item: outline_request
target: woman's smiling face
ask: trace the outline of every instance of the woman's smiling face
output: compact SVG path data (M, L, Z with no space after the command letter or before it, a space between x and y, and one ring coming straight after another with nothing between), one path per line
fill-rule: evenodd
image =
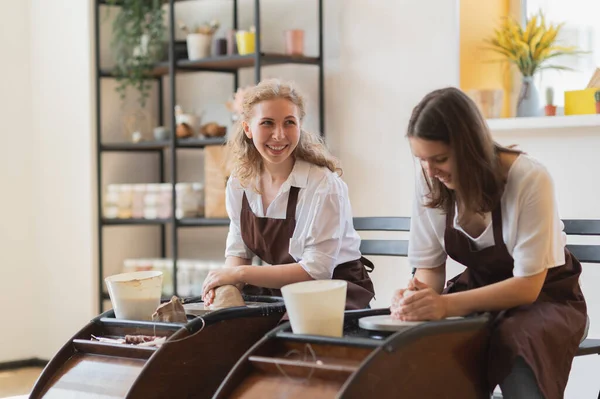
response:
M452 191L455 187L453 181L454 164L451 149L449 145L441 141L426 140L410 136L409 141L413 155L418 158L422 167L431 179L437 179Z
M260 102L253 107L253 115L249 123L244 123L244 129L246 136L252 140L256 148L261 155L264 161L273 164L280 164L289 159L299 142L301 130L299 112L298 107L290 101L285 99L274 99Z

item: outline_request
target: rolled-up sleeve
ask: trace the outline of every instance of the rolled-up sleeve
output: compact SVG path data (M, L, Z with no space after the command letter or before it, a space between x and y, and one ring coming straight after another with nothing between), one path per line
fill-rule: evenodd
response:
M443 246L433 225L430 214L434 212L440 212L436 209L429 209L424 206L424 193L426 189L426 183L420 171L417 177L417 186L415 190L415 197L413 200L413 207L411 219L411 224L409 237L408 258L410 266L414 268L433 268L441 265L446 261L447 255Z
M517 229L516 243L512 254L514 261L514 267L513 272L515 277L524 277L537 274L548 268L563 265L565 261L564 252L565 240L555 198L554 183L549 173L544 169L531 174L524 180Z
M228 181L226 189L226 208L230 221L229 231L227 236L226 245L225 257L233 256L245 259L252 259L253 254L244 243L241 233L240 217L242 205L243 189L239 184L230 178Z
M346 201L343 194L345 184L341 181L331 182L323 181L312 200L304 241L292 239L290 243L290 252L306 272L314 279L331 279L335 268L338 263L338 257L343 240L345 224L345 205Z

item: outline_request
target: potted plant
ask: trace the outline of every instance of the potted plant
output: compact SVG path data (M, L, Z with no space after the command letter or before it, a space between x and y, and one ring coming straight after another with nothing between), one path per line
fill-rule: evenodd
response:
M190 31L185 24L181 23L179 25L180 29L186 34L186 39L188 55L188 60L196 60L208 57L211 53L211 46L214 34L219 27L219 22L214 20L195 27L194 31Z
M491 38L485 39L489 49L499 54L503 57L502 61L509 62L517 66L522 76L522 84L517 106L517 116L539 116L539 96L533 82L534 75L541 70L547 69L572 70L566 67L548 63L557 56L580 54L576 47L572 46L568 47L557 45L557 37L564 24L546 24L544 15L540 12L527 20L524 28L512 18L506 18L500 28L496 29L494 34Z
M140 106L144 107L151 88L151 83L147 78L157 62L163 60L165 56L165 44L166 28L164 24L164 11L162 7L163 0L107 0L108 4L115 5L120 4L120 11L113 20L111 48L114 52L116 61L115 73L118 84L117 91L124 100L127 88L131 87L137 90L139 95L138 99Z
M599 90L594 93L595 100L596 112L598 114L600 114L600 90Z
M554 95L554 91L552 87L548 87L546 90L546 98L545 115L548 116L555 116L556 114L556 107L553 103Z

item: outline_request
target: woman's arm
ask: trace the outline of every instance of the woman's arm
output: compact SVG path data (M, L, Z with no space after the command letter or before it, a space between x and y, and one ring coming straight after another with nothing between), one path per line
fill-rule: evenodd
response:
M446 265L445 263L437 267L431 268L418 268L415 274L416 278L430 287L437 293L441 294L443 290L445 285L446 275Z
M211 271L206 278L203 285L204 299L209 306L214 299L214 289L220 286L227 285L234 285L241 290L245 284L249 284L267 288L274 288L279 289L285 285L297 282L312 280L312 278L298 263L266 266L256 266L241 264L245 259L233 257L228 257L226 261L226 268Z
M452 316L463 316L474 312L503 310L519 306L533 303L538 297L544 282L547 274L547 269L533 276L521 277L513 277L503 281L479 288L463 292L445 295L447 310L447 317Z
M291 264L273 265L265 267L259 266L243 266L238 269L239 280L244 283L269 288L279 289L285 285L297 282L308 281L314 279L297 263Z
M235 256L227 256L226 258L224 267L236 267L251 264L251 260ZM239 283L235 285L240 291L244 288L244 283Z
M251 260L240 257L234 256L227 256L226 260L225 261L225 267L235 267L240 266L247 265L251 264Z
M414 295L406 298L399 298L392 308L393 316L399 319L407 321L434 320L455 316L464 316L476 312L504 310L519 306L533 303L538 298L547 273L547 269L535 275L526 277L513 277L503 281L463 292L441 295L431 287L417 279L413 283L418 290Z
M279 289L285 285L297 282L312 280L313 278L298 263L264 266L256 266L244 264L236 264L243 260L239 258L235 259L228 258L229 265L222 269L211 271L204 282L203 292L207 292L221 285L241 285L248 284L268 288Z

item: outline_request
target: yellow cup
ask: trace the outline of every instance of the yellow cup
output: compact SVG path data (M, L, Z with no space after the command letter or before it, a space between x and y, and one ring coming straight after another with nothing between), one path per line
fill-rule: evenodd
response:
M238 31L236 34L236 38L238 50L238 53L241 55L251 54L255 52L255 32L242 31Z

